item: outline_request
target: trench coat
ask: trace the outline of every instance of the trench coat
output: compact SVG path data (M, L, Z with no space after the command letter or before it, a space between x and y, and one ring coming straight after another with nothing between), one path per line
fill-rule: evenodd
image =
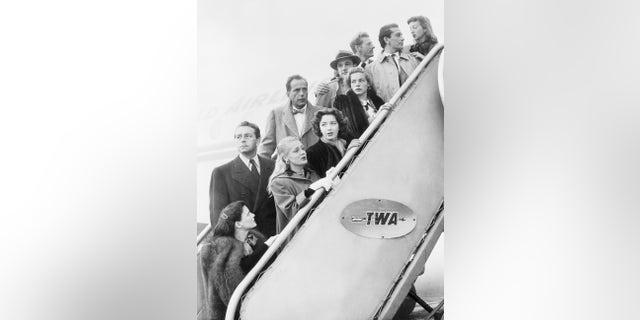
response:
M369 125L368 116L357 95L350 89L345 95L338 95L334 102L333 107L341 111L348 120L347 127L349 138L359 138ZM376 112L385 102L376 94L374 90L370 88L367 93L368 97L374 105L374 108Z
M393 96L398 90L400 86L398 79L399 75L398 70L395 63L391 57L380 54L374 58L374 61L366 66L365 71L372 80L374 88L379 97L386 102L389 102ZM417 59L408 53L402 52L399 57L400 66L408 78L417 67L419 63Z

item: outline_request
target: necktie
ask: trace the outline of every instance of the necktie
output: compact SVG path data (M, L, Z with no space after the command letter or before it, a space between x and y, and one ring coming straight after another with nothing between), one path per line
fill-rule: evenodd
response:
M394 63L398 71L398 77L399 85L401 86L408 77L407 75L401 67L399 63L400 59L400 54L396 52L397 53L392 54L390 57ZM398 58L397 62L395 58L396 57Z
M256 164L253 159L250 159L249 163L251 164L251 172L254 177L259 180L259 172L258 172Z
M299 113L302 114L304 113L304 109L298 109L294 107L290 108L292 109L293 116L294 115Z

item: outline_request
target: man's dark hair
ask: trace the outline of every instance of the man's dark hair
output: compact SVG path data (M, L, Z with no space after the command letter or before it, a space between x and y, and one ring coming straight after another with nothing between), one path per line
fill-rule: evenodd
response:
M289 92L291 88L291 82L294 80L304 80L307 84L308 86L308 81L304 78L301 76L297 74L290 76L287 78L286 85L286 92Z
M437 42L437 38L433 32L430 22L430 21L427 17L423 16L413 16L407 20L407 24L409 24L412 22L419 22L419 23L425 31L427 37L426 41Z
M369 37L368 33L364 32L359 32L352 40L350 43L350 47L353 53L357 53L356 50L356 46L358 46L362 45L363 41L362 39L364 38L368 38Z
M380 44L383 49L387 46L384 40L385 37L390 37L392 33L392 28L399 28L398 24L393 23L392 24L388 24L381 27L379 34L379 40Z
M245 126L248 127L252 127L250 128L254 129L254 133L257 139L258 139L261 137L259 128L256 124L246 121L242 121L236 128Z

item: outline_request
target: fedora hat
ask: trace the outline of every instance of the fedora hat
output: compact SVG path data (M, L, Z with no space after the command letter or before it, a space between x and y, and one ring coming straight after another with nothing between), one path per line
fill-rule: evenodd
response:
M359 64L361 60L358 56L348 51L340 50L336 56L336 58L330 63L330 67L335 70L337 70L337 65L338 61L346 59L350 59L353 62L354 66Z

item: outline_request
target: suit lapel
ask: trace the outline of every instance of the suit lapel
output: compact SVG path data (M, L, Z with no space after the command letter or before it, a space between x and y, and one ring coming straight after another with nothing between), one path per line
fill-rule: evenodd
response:
M300 137L304 136L307 132L311 130L312 126L313 119L315 114L318 110L319 108L316 107L307 102L307 109L305 113L306 120L305 121L305 127Z
M291 132L295 133L295 137L296 136L302 137L298 133L298 131L296 123L290 108L291 108L290 103L284 108L283 107L282 115L283 121L286 127L288 127Z
M232 168L231 177L238 182L251 190L255 193L256 186L251 184L251 173L244 163L242 161L238 155L233 162Z

